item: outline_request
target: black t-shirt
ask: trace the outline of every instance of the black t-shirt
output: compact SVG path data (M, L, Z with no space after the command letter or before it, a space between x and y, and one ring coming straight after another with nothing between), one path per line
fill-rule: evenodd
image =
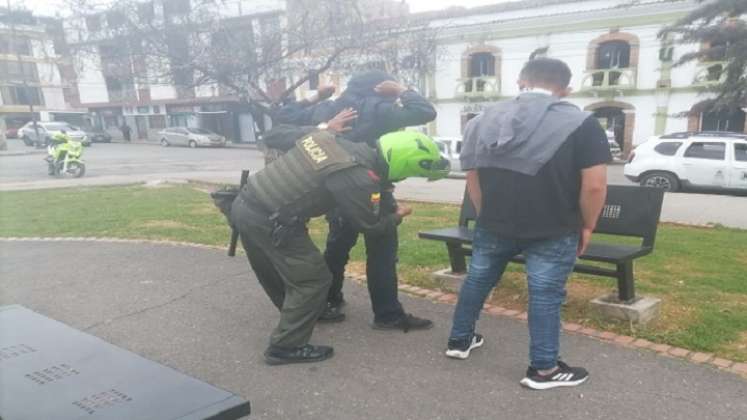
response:
M479 168L478 172L482 194L482 209L478 218L478 225L502 237L517 239L534 239L554 237L578 231L582 224L579 202L582 169L606 163L612 159L606 134L596 118L590 116L568 138L555 154L540 170L534 177L509 170L493 168Z

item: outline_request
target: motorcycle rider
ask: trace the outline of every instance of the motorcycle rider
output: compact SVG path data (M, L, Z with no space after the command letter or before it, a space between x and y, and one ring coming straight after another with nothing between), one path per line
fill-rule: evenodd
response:
M270 365L322 361L332 356L333 348L326 346L312 346L308 342L318 317L325 310L328 291L332 282L332 275L322 255L310 238L306 224L310 218L320 216L336 208L359 230L373 236L389 234L412 210L399 205L393 212L382 209L382 194L394 182L413 176L427 177L432 180L443 178L449 173L449 162L442 158L434 141L420 132L402 131L382 136L372 147L364 143L354 143L335 136L332 132L307 126L294 139L296 145L262 170L251 176L233 203L230 215L231 225L238 231L251 266L260 283L281 314L279 323L271 335L269 348L265 352L265 359Z
M66 153L63 146L72 140L67 134L64 129L52 136L51 139L49 154L46 159L49 164L49 175L54 175L56 166L58 162L64 159Z

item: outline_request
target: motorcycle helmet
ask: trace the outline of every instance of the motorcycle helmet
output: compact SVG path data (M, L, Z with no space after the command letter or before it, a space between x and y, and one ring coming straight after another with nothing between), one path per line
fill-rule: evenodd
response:
M423 177L431 181L444 178L450 173L450 162L441 156L439 149L434 141L426 135L416 131L398 131L379 137L379 148L389 168L388 179L393 182L399 181L409 177Z
M53 143L64 143L68 141L69 139L64 130L60 132L53 135L51 139Z

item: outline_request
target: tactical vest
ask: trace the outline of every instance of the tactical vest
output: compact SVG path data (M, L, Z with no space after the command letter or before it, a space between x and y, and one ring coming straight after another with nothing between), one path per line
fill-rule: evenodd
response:
M373 151L365 145L354 145L347 142L347 150L338 143L334 135L327 132L316 132L298 140L295 147L257 173L250 177L241 194L248 194L250 200L256 201L272 213L277 213L285 218L296 217L314 217L324 213L332 206L332 198L323 186L324 180L329 174L364 163L365 155L374 155Z

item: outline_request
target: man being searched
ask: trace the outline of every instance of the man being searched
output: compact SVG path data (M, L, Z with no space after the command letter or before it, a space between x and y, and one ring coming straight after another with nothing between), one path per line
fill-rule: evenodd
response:
M382 71L372 70L355 75L350 79L344 92L336 100L304 101L286 107L277 115L278 122L299 125L312 125L321 124L321 128L335 128L345 139L357 143L364 143L375 149L377 140L383 135L411 126L422 125L435 119L436 112L432 104L416 92L397 83L392 76ZM396 226L386 232L376 236L364 233L367 259L366 270L368 287L374 314L373 328L401 330L427 329L433 326L431 321L406 314L398 298L398 280L396 270L398 240ZM356 245L360 230L335 208L327 214L329 229L324 256L333 278L329 293L327 307L319 321L331 322L344 320L343 306L344 300L342 291L345 269L351 249ZM397 207L392 187L381 190L381 212L392 212ZM326 99L330 94L330 88L322 87L319 95ZM347 125L343 130L339 128L341 120Z
M310 218L320 216L335 208L357 229L373 237L389 234L412 210L400 205L392 212L384 212L381 207L382 192L390 183L412 176L426 177L433 180L445 177L449 170L448 161L442 158L434 142L422 133L403 131L382 136L373 147L335 137L332 133L311 128L294 127L298 134L295 146L259 172L251 176L233 203L230 216L232 226L237 229L251 266L263 288L280 312L280 321L271 336L265 359L270 364L279 364L320 361L332 357L332 347L309 345L309 339L318 317L324 311L332 276L321 254L309 236L306 223Z
M475 325L486 297L501 277L510 259L521 253L526 260L529 298L528 311L530 365L520 384L538 390L581 384L588 379L588 372L580 367L571 367L559 359L560 309L566 294L565 286L576 259L587 247L606 197L606 165L611 159L606 135L596 118L561 99L568 94L571 71L565 63L556 59L542 58L529 61L521 71L519 83L522 93L516 98L495 104L468 123L461 158L462 167L468 171L467 182L468 193L478 212L468 276L461 288L446 352L447 357L466 359L472 350L483 345L484 337L475 332Z

